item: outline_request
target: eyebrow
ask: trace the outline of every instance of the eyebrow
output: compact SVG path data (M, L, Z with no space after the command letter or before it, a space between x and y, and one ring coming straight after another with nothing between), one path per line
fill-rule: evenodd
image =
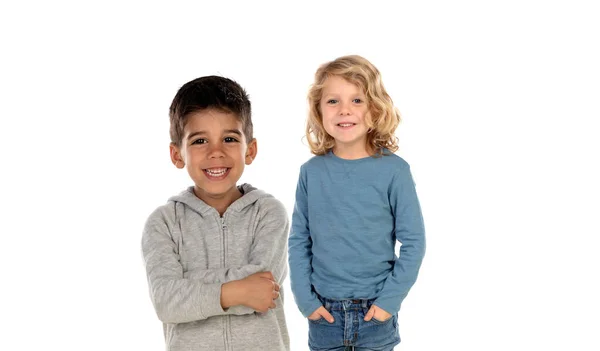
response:
M223 131L227 134L231 133L240 136L242 135L241 131L240 131L237 129L230 129Z
M341 93L337 92L333 91L335 92L322 91L322 95L323 97L328 96L338 96L342 95ZM363 96L367 95L363 92L359 92L355 94L351 94L349 95L356 96Z
M338 94L323 94L321 98L324 100L335 99L341 99L341 96ZM352 95L351 99L359 98L364 99L366 99L366 95L364 94L355 94L357 95Z
M192 138L197 136L209 134L205 131L200 130L202 131L197 131L192 133L189 135L188 135L187 139L192 139ZM228 129L223 131L225 135L226 134L235 134L241 137L242 133L237 129Z

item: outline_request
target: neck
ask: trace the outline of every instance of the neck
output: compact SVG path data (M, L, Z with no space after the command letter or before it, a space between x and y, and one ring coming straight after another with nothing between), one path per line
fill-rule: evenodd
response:
M216 209L221 217L230 205L237 200L242 197L242 193L238 189L237 187L232 188L231 190L224 194L210 194L199 188L196 185L194 188L194 194L208 205Z
M363 158L371 156L374 152L367 147L367 145L362 144L352 145L348 145L336 143L333 149L333 153L339 158L351 160Z

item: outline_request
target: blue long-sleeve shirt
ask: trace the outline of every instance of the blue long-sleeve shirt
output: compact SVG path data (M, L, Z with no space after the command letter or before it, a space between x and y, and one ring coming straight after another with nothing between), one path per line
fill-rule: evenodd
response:
M423 221L415 187L408 163L395 154L351 160L341 159L331 152L322 156L315 156L301 166L289 242L289 256L291 288L300 311L306 317L322 305L315 293L331 299L374 299L377 306L392 314L399 311L401 303L416 280L425 251L425 237ZM399 258L395 253L395 240L401 243Z

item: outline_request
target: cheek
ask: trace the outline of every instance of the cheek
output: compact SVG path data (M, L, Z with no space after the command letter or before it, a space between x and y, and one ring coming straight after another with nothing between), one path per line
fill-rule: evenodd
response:
M236 159L243 158L245 157L246 149L247 151L247 146L242 143L238 143L236 144L232 143L229 147L229 153L231 157Z
M333 119L331 116L331 115L326 114L322 114L322 116L321 120L324 127L326 128L332 124L333 123Z
M322 116L324 116L330 114L331 114L332 108L332 106L327 104L321 104L319 108L319 110Z
M185 159L191 159L198 158L202 152L201 148L193 147L192 148L186 149L184 153L183 154Z
M370 118L370 116L368 108L364 108L359 111L359 113L360 117L364 120L369 120Z
M325 109L321 109L321 113L322 119L324 123L325 124L333 119L334 114L331 109L323 108Z

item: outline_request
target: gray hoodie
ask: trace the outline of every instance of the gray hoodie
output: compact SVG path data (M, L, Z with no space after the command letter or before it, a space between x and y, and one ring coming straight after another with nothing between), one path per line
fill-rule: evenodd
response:
M195 196L192 187L169 199L168 203L156 209L147 219L142 238L142 248L151 299L159 319L164 323L166 350L207 351L276 351L289 350L289 338L283 308L283 288L274 304L278 306L263 315L245 306L234 306L225 311L220 304L221 285L226 282L242 279L257 272L270 271L281 286L287 275L287 239L289 227L288 215L282 203L270 195L245 183L240 188L244 195L229 206L222 218L214 208Z

